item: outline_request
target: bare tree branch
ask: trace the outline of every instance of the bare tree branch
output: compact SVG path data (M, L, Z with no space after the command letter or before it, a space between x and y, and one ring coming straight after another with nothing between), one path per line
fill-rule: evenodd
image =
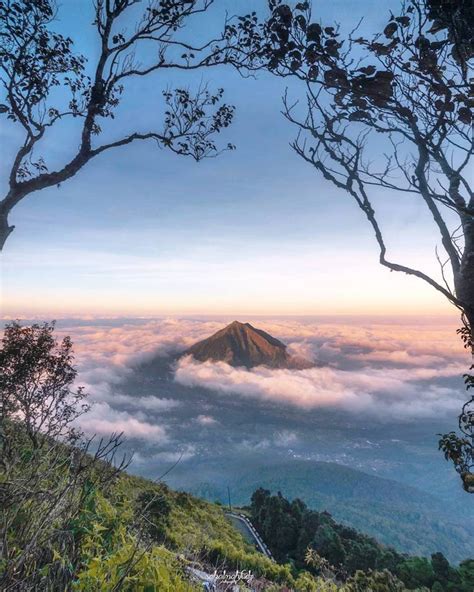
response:
M94 157L106 151L128 145L136 141L154 139L158 145L179 154L199 160L222 152L212 138L232 122L233 107L221 103L222 90L212 93L203 87L194 94L186 89L165 90L164 130L132 130L126 137L100 145L95 145L95 137L101 135L103 122L112 119L128 85L137 77L145 77L166 70L193 70L227 64L237 69L258 67L256 59L260 45L260 26L254 13L238 18L228 18L219 33L198 44L180 38L192 17L204 18L215 0L152 0L143 7L135 0L96 0L94 7L95 26L100 43L99 55L89 68L85 57L73 53L73 41L51 29L57 12L53 0L36 2L8 0L0 4L0 81L4 89L0 112L24 129L25 139L15 155L10 172L8 192L0 202L0 250L13 229L8 223L8 215L15 206L29 194L62 183L75 175ZM50 130L59 122L72 117L83 121L77 150L72 158L56 171L50 171L43 155L33 159L33 152L40 152L50 136ZM145 64L139 63L138 55L151 56Z

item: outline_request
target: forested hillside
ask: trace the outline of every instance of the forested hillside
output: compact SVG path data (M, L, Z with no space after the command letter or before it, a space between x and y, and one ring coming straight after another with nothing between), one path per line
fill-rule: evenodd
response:
M426 587L430 590L468 592L474 590L474 559L462 561L459 567L451 566L442 553L433 553L430 558L408 556L397 553L394 549L383 546L374 539L346 526L339 524L326 512L311 511L299 498L290 502L279 493L275 495L264 489L258 489L252 496L250 511L253 522L277 559L282 562L289 562L297 568L305 568L316 574L332 575L341 580L345 580L359 571L367 572L388 570L399 578L409 589Z
M259 486L274 491L281 491L284 496L290 499L300 498L313 510L327 510L338 520L376 538L381 542L405 553L428 556L440 550L453 562L458 562L472 555L474 544L474 517L461 515L461 508L450 507L434 496L395 481L364 473L336 463L292 460L285 462L250 465L245 469L236 467L234 476L226 474L226 484L230 486L233 502L242 505L249 503L252 494ZM195 494L210 500L227 500L227 491L220 481L197 484L182 482L185 488Z
M457 592L471 592L474 587L474 561L465 561L456 569L439 552L430 559L404 556L379 544L376 540L335 522L327 512L320 513L310 510L299 499L290 503L280 495L273 496L261 488L254 493L250 510L251 519L271 549L277 562L272 562L247 543L227 519L223 507L171 489L163 483L155 483L123 472L117 473L104 463L91 462L86 471L87 475L71 498L66 498L69 508L58 508L55 504L70 482L71 473L64 470L75 452L60 445L59 450L64 462L45 471L35 490L36 496L4 504L1 522L9 527L3 533L8 541L8 553L1 565L0 577L6 582L14 582L12 590L143 591L191 592L202 589L202 582L193 575L196 570L210 575L217 571L250 570L254 586L242 590L272 590L364 592L377 582L381 591L426 590ZM8 429L21 447L25 464L34 454L47 470L48 459L32 450L21 425L9 424ZM23 476L31 482L31 470L21 464L16 467L17 480ZM6 500L10 490L2 472L2 501ZM10 571L11 564L21 568L21 583ZM44 510L56 519L43 523ZM41 499L39 486L49 492L47 499Z

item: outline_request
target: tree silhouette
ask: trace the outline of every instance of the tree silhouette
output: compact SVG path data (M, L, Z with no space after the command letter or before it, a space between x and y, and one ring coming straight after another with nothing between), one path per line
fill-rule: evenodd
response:
M463 324L460 332L472 352L474 325L474 197L469 177L473 151L472 127L472 84L468 79L468 62L474 55L473 30L466 24L474 20L474 5L468 0L452 3L440 3L433 0L407 0L397 15L391 14L385 28L372 37L360 36L358 26L343 36L338 26L325 26L313 21L309 2L299 2L294 9L278 0L270 0L271 16L266 25L266 46L267 66L274 74L300 80L304 91L305 101L293 101L288 92L284 98L284 115L299 131L292 145L296 153L358 206L372 231L378 246L380 263L390 270L414 276L434 288L460 310ZM439 278L406 262L395 261L390 257L375 199L383 196L403 203L402 197L419 200L430 216L441 247L436 256L440 266ZM454 432L443 437L440 446L462 476L465 489L474 492L474 414L470 410L474 404L471 398L460 417L463 433L460 440Z
M7 218L13 207L31 193L60 184L73 176L93 158L105 152L143 140L149 140L180 155L190 156L197 160L216 154L220 151L213 137L232 122L234 108L222 102L223 89L212 92L204 86L194 94L187 89L179 88L163 92L166 109L160 129L133 130L113 141L102 143L98 142L105 120L112 120L128 86L139 78L174 70L195 70L228 63L238 68L251 63L256 41L256 14L226 20L221 34L196 44L181 38L193 17L208 12L216 0L151 0L144 6L134 0L96 0L94 6L95 18L93 22L100 46L96 59L90 64L86 57L75 53L72 39L54 31L52 27L56 14L55 0L0 0L0 77L3 89L0 112L23 128L24 140L13 159L8 181L8 190L0 204L0 250L12 231ZM57 170L50 170L41 151L55 126L69 118L80 119L82 123L79 137L70 141L78 146L74 155ZM229 144L224 149L234 148Z

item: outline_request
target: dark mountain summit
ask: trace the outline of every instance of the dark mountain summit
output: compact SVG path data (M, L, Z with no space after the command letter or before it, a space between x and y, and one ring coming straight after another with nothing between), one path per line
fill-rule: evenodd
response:
M246 323L235 321L213 335L195 344L184 353L192 355L197 361L222 361L236 367L243 366L248 368L263 365L273 368L287 368L300 369L312 367L314 364L304 359L294 357L288 353L284 344L269 334Z

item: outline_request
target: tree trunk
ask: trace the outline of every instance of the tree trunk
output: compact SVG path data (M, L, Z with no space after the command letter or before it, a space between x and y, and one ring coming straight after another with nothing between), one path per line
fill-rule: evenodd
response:
M8 212L4 212L0 210L0 251L2 251L5 243L8 237L14 229L14 226L10 226L8 222Z
M464 238L465 243L459 272L455 274L454 280L457 299L461 302L468 322L471 330L471 335L474 335L474 219L470 218L463 224Z

